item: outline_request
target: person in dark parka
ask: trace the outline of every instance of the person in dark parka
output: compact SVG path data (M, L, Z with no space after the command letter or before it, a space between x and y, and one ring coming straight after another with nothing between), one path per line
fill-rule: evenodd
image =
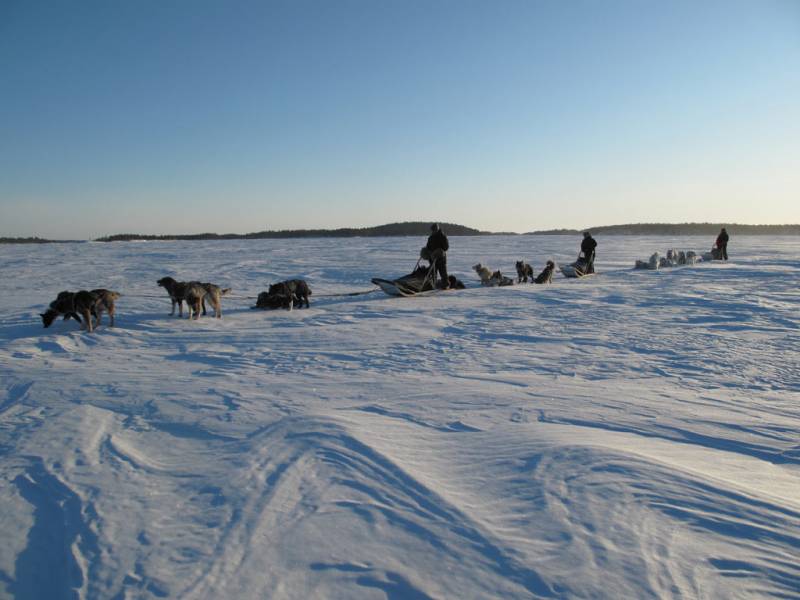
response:
M449 242L447 237L437 223L431 224L431 233L427 241L425 249L428 253L430 262L435 268L440 277L441 281L440 285L446 289L449 287L449 280L447 270L447 256L446 254L449 249Z
M722 228L716 240L716 246L719 251L720 259L728 260L727 245L729 240L729 236L725 228Z
M584 232L581 247L581 251L585 257L587 266L586 273L594 273L594 269L595 251L597 243L589 232Z

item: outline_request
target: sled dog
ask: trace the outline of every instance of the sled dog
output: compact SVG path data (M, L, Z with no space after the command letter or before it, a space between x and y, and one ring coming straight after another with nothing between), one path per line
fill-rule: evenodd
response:
M95 295L97 299L93 313L97 316L96 326L100 324L103 312L107 312L109 316L109 326L114 327L115 307L115 303L121 296L121 294L115 291L100 288L98 289L91 290L91 293Z
M298 305L301 309L304 303L306 308L310 308L309 297L312 293L306 281L302 279L292 279L270 285L267 295L272 297L276 296L285 298L287 305L291 300L291 305Z
M482 285L492 285L492 272L489 268L479 263L471 267L475 270L479 277Z
M67 291L60 292L57 297L50 305L46 312L40 314L43 324L45 328L49 327L57 317L63 315L65 319L72 317L76 319L81 324L81 328L85 328L89 332L93 331L92 315L97 314L98 304L101 300L100 297L91 292L82 290L74 293Z
M523 261L517 261L515 265L518 277L517 283L526 282L527 284L529 277L532 283L534 279L533 274L533 270L531 266Z
M182 307L188 282L179 282L171 277L164 277L157 281L158 285L166 290L170 298L172 305L172 309L170 316L174 315L176 305L178 308L180 317L182 317Z
M532 279L533 283L538 284L548 284L552 283L552 279L555 267L553 260L548 260L545 267L539 275L534 279Z
M232 289L221 287L211 283L189 282L186 286L183 297L186 302L188 310L188 319L198 320L201 311L204 307L204 303L206 298L214 310L214 316L221 319L221 297L229 293Z

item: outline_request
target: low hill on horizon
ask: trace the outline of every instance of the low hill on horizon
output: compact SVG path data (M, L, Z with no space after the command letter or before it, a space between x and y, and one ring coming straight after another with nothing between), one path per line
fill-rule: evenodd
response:
M430 234L431 221L416 221L414 222L401 222L362 228L314 229L280 230L272 230L243 234L221 234L211 233L164 235L118 234L99 238L94 241L175 240L204 240L227 239L271 239L325 237L343 238L354 237L426 236ZM441 227L450 236L494 235L490 232L485 232L461 225L449 223L441 223Z

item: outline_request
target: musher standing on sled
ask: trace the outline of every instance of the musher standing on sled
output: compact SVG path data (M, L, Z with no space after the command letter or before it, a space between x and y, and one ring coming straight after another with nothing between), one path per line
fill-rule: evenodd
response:
M423 250L423 257L433 265L441 279L440 287L443 289L449 289L449 280L447 272L447 260L446 253L449 248L448 239L437 223L431 225L431 233Z
M583 239L581 245L581 249L586 261L586 265L585 274L594 273L594 268L595 250L597 243L589 232L583 232Z
M719 258L728 261L727 246L729 240L729 236L725 228L722 228L716 240L716 246L719 251Z

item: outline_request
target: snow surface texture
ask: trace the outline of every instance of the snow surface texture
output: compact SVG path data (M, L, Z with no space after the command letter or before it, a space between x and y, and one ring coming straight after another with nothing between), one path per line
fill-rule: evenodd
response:
M550 257L561 263L574 261L580 238L524 236L453 238L448 266L470 289L396 300L379 292L350 298L325 295L369 289L371 277L399 277L412 269L423 239L329 239L1 246L4 291L0 300L0 598L189 598L715 598L800 597L800 242L795 238L732 238L731 261L656 271L633 271L634 259L668 247L703 252L711 241L704 238L599 237L597 276L574 281L557 276L553 285L482 288L470 267L478 261L513 277L515 260L526 259L538 272ZM120 290L116 328L86 334L70 320L43 330L38 315L60 290L96 287ZM223 299L223 319L167 317L171 304L155 281L165 275L232 286L234 297ZM309 310L255 312L252 299L270 283L292 277L306 277L314 292Z

